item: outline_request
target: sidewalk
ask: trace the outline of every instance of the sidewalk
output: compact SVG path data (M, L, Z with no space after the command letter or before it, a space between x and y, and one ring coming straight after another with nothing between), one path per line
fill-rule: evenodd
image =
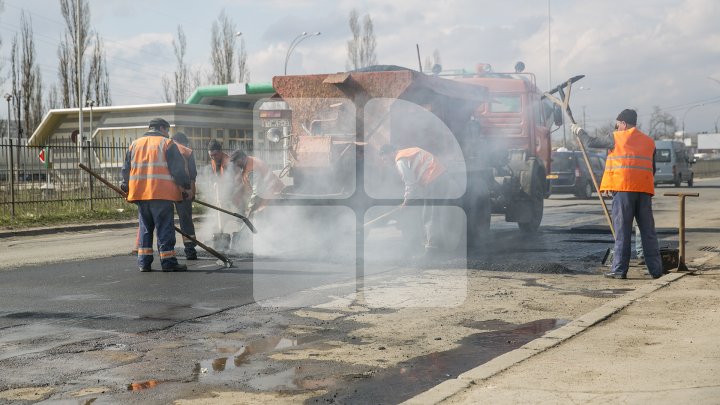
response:
M673 273L652 281L540 338L463 374L409 400L406 404L417 404L600 403L667 403L720 404L720 290L720 257L713 255L704 264L692 263L699 270L694 273ZM622 288L622 280L618 280L618 288Z

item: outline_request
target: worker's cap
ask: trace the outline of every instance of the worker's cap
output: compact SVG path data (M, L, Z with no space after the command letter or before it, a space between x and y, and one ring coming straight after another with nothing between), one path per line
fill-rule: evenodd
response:
M212 152L213 151L221 151L222 149L222 144L218 141L215 139L213 139L209 141L208 146L208 151Z
M234 163L238 161L240 161L246 159L247 155L244 151L238 149L238 150L233 151L231 155L230 156L230 161Z
M171 136L172 140L182 145L186 146L190 143L186 135L182 132L178 132Z
M170 125L165 119L161 118L155 118L149 121L148 127L153 128L170 128Z
M396 152L396 148L394 145L390 144L386 144L380 147L379 153L381 156L390 154L394 154Z
M625 122L627 124L635 126L637 123L637 113L635 110L629 109L625 109L617 116L616 120L619 121Z

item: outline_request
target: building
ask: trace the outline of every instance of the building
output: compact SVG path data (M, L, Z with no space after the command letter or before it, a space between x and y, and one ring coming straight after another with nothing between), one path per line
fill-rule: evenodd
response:
M239 83L200 87L183 103L171 103L83 108L83 146L93 146L90 156L85 151L79 161L87 161L94 167L118 167L124 156L124 148L147 131L147 124L152 118L161 117L167 120L171 125L170 133L184 132L189 138L199 164L207 162L207 153L197 153L206 150L207 144L212 138L221 141L225 150L243 149L260 155L276 169L282 169L282 147L266 140L264 131L259 126L255 112L256 103L273 95L274 91L269 83ZM50 162L54 170L75 168L78 161L78 108L50 110L27 142L30 147L50 147Z

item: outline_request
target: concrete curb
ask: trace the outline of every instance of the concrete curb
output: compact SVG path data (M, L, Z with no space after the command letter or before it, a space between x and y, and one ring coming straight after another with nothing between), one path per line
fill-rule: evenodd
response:
M101 223L93 223L73 225L67 225L52 227L34 228L11 230L0 230L0 238L4 238L22 236L33 236L60 233L61 232L72 232L93 230L106 229L119 229L133 227L137 227L138 223L136 219L132 221Z
M652 293L691 273L690 271L681 273L670 273L658 279L653 280L631 292L601 306L575 319L562 327L549 332L517 349L510 351L460 375L454 379L447 380L425 392L407 400L402 404L413 405L436 404L462 392L481 381L489 378L525 360L560 344L610 317L630 305L635 301ZM693 261L692 265L698 268L719 254L715 253Z

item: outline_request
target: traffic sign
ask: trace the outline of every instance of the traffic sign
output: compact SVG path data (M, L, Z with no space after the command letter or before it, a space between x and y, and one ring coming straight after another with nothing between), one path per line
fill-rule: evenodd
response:
M47 150L47 148L42 148L39 154L38 155L39 160L47 167L48 167Z

